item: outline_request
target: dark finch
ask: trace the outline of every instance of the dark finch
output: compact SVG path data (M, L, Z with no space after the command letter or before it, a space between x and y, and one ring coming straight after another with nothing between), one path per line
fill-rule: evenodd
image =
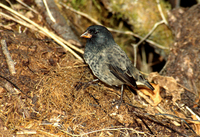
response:
M123 86L124 84L128 86L133 88L137 88L137 86L136 82L143 83L141 84L145 85L152 90L155 90L152 86L143 76L138 70L139 69L135 68L130 60L127 56L125 52L116 44L113 38L111 33L105 27L97 25L95 25L87 28L87 30L80 36L88 39L85 48L84 55L84 59L85 61L89 66L95 76L99 79L107 84L112 86L113 85L117 86L121 85L121 99L122 101L123 90Z

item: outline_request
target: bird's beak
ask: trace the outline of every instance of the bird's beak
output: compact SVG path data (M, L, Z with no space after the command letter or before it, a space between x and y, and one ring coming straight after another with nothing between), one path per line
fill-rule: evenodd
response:
M87 31L83 33L80 37L87 38L91 38L93 36Z

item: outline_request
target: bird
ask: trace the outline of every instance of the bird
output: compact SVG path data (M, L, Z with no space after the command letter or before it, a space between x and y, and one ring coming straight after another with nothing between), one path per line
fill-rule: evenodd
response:
M86 43L83 57L85 61L89 66L89 67L94 75L100 80L105 83L111 86L117 86L117 87L121 86L121 101L123 101L123 97L124 85L125 85L131 89L138 89L138 84L143 85L144 85L153 91L154 87L149 83L139 71L136 67L134 67L131 61L126 54L114 40L114 39L111 33L106 27L99 25L91 25L93 26L89 26L86 30L81 36L82 37L87 39Z

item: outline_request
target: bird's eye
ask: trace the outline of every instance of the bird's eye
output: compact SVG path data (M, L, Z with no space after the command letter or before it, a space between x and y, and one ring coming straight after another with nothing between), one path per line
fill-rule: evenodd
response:
M93 32L96 34L100 32L98 31Z

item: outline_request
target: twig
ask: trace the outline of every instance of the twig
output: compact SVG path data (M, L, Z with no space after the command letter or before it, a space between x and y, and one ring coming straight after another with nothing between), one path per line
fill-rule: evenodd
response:
M145 72L149 72L151 70L147 64L147 59L145 49L145 47L141 47L141 55L142 59L141 64L142 62L142 69L141 70Z
M40 14L38 12L26 4L20 0L16 0L16 1L25 7L37 14Z
M10 0L6 0L6 2L8 2L10 6L10 7L14 9L12 3L11 4Z
M186 108L191 114L196 116L197 120L199 120L200 122L200 117L196 114L187 106L186 107Z
M144 94L139 90L137 90L138 95L146 100L151 106L155 106L154 102Z
M138 95L145 99L151 106L155 106L153 101L150 99L139 90L137 90ZM162 114L166 113L158 106L156 106L155 109ZM171 121L174 125L179 126L181 125L179 123L175 121ZM166 116L168 119L174 120L172 117Z
M162 19L167 26L168 26L168 23L164 15L160 4L160 0L156 0L158 8L159 11L162 18Z
M33 99L19 88L19 87L9 80L1 75L0 74L0 78L2 78L11 84L17 89L29 98L31 99Z
M142 135L148 134L149 135L151 134L147 133L135 130L136 129L128 128L104 128L106 129L102 129L93 131L87 133L81 134L81 136L90 134L103 131L111 131L124 130L128 130L133 131L138 134L144 134Z
M185 121L185 123L192 131L192 132L196 134L196 133L193 129L186 121L186 120L177 116L169 114L154 114L157 115L161 115L171 117L177 118L183 121L184 123Z
M45 33L39 30L32 25L29 24L25 22L14 18L4 13L0 12L0 15L5 18L9 20L13 20L13 21L18 23L33 30L35 31L39 31L41 33L45 35Z
M50 11L47 3L46 0L43 0L43 2L47 11L47 12L49 16L53 23L54 22L55 24L56 21L54 17L53 16Z
M37 131L36 133L36 130L33 130L25 129L23 130L18 131L17 130L16 135L36 135Z
M78 14L86 18L92 22L98 25L103 25L100 23L99 22L88 15L82 12L76 10L70 7L65 5L65 4L61 2L59 3L65 7L65 8L70 10L77 14ZM130 31L126 31L116 30L112 28L107 27L108 30L113 32L129 35L131 35L140 39L142 39L144 38ZM164 47L157 43L156 43L153 41L146 39L145 39L146 41L152 45L153 45L161 49L170 49L165 47Z
M1 12L0 11L0 15L4 16L6 18L14 21L29 28L39 32L45 35L47 34L43 32L44 31L38 30L39 29L34 27L34 26L27 23L14 18L8 15ZM65 40L56 35L57 39L58 39L62 42L68 45L73 49L82 54L85 53L83 51L76 47L71 44Z
M136 50L137 52L137 47L149 37L157 27L163 23L165 22L162 20L159 22L156 23L156 25L155 23L153 27L146 36L141 39L137 44L130 44L133 46L134 50L134 67L136 67L137 56L136 52L137 54Z
M83 53L83 51L77 48L68 42L67 41L64 43L68 44L66 45L61 41L59 40L63 39L59 37L52 32L51 32L48 30L40 26L31 20L22 15L18 13L12 9L6 6L1 3L0 2L0 7L1 7L20 17L21 18L30 23L36 27L40 30L44 32L45 34L53 39L59 44L72 54L78 59L83 62L83 59L71 49L72 47L75 50L79 51ZM71 48L69 48L70 46Z
M181 87L194 94L197 94L195 93L189 89L182 85L178 83L176 84Z
M134 67L136 67L137 61L137 45L135 44L130 44L133 46L134 52L134 65L133 63Z
M80 15L88 19L92 22L98 25L102 25L102 24L98 22L98 21L92 18L88 15L82 12L76 10L72 8L61 2L58 2L67 9L68 9L74 12L75 13Z
M12 75L16 74L14 63L14 62L11 57L7 47L6 41L3 39L1 40L2 50L6 58L6 61L8 65L9 70Z
M145 37L140 40L136 45L138 46L139 45L144 41L146 40L144 39L147 39L153 32L157 27L163 23L165 22L163 21L164 20L160 21L155 24L154 25L154 26Z
M57 39L66 44L71 48L82 54L84 53L84 51L74 46L62 38L56 35L55 35Z
M37 132L41 132L41 133L46 135L47 136L60 137L60 136L53 134L52 133L41 130L37 130Z
M83 136L95 133L105 131L111 131L126 130L133 131L139 135L140 134L146 135L145 134L151 135L151 134L139 131L136 130L132 128L125 128L121 127L117 128L115 127L111 127L113 128L106 128L98 130L96 130L85 133L79 135L77 134L72 134L64 130L59 128L61 131L69 135L74 136Z
M172 132L179 134L181 136L187 137L189 136L181 132L179 132L180 130L180 128L178 132L178 129L174 129L174 127L172 127L166 123L163 123L163 120L161 121L157 119L154 117L154 118L147 113L148 114L143 114L132 112L135 114L136 114L137 117L139 117L143 118L143 117L148 120L149 120L158 124L161 126L162 126L168 129ZM145 117L143 116L144 115L145 115Z
M110 31L123 34L130 35L131 35L140 39L142 39L144 38L130 31L125 31L117 30L110 28L108 28ZM154 41L147 39L144 40L149 43L150 43L150 44L155 46L161 49L169 49L169 48L162 46L159 44L154 42Z
M15 92L14 88L13 88L11 83L7 81L4 86L7 91L12 94Z

